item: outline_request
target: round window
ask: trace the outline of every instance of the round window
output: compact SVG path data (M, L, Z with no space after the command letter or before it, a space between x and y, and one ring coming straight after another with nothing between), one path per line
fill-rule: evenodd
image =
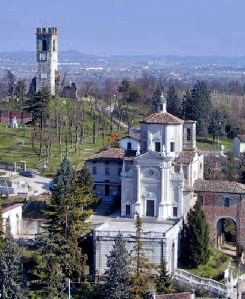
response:
M153 170L149 170L148 174L150 177L154 176L154 171Z

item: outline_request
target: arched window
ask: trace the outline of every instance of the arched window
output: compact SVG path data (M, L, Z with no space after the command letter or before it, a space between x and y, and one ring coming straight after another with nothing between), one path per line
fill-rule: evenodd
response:
M47 51L47 40L42 40L42 51Z
M187 128L187 141L190 141L191 139L191 129L189 128Z

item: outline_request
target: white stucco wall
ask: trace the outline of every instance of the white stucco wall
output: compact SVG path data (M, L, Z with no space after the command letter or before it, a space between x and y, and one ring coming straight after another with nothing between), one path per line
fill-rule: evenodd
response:
M233 153L235 157L239 157L240 153L244 153L245 151L245 142L241 142L241 140L237 137L236 136L233 140Z
M138 146L140 143L139 141L133 138L129 137L124 137L126 138L123 138L119 140L120 148L121 148L126 151L128 146L128 143L131 143L131 150L137 151L138 150Z
M13 206L12 210L11 208L3 209L2 217L3 221L3 227L6 227L6 223L7 219L9 219L10 225L11 234L12 234L14 238L19 238L21 237L22 229L22 205L17 205L19 206Z

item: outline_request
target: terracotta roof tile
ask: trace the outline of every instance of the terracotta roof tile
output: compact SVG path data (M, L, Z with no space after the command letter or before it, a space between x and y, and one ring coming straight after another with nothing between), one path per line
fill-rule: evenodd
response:
M144 123L161 124L181 124L185 121L171 114L166 112L167 113L154 113L148 116L142 121L140 122Z
M245 184L242 184L237 182L231 181L211 180L203 180L199 179L195 181L193 188L196 192L205 192L224 193L241 193L245 194Z
M109 149L102 151L99 153L93 155L88 158L87 160L91 160L103 158L119 159L123 159L125 154L124 150L123 150L120 148L109 148Z
M175 162L178 163L190 164L193 160L194 157L196 153L195 151L182 151L179 156L180 157L175 158Z

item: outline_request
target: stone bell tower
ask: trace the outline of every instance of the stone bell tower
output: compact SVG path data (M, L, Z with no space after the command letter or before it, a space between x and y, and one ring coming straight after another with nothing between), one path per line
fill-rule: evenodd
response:
M49 28L37 28L36 37L36 45L37 65L36 88L37 92L44 88L48 89L51 95L55 95L56 91L56 79L58 75L58 37L57 28L53 27Z

